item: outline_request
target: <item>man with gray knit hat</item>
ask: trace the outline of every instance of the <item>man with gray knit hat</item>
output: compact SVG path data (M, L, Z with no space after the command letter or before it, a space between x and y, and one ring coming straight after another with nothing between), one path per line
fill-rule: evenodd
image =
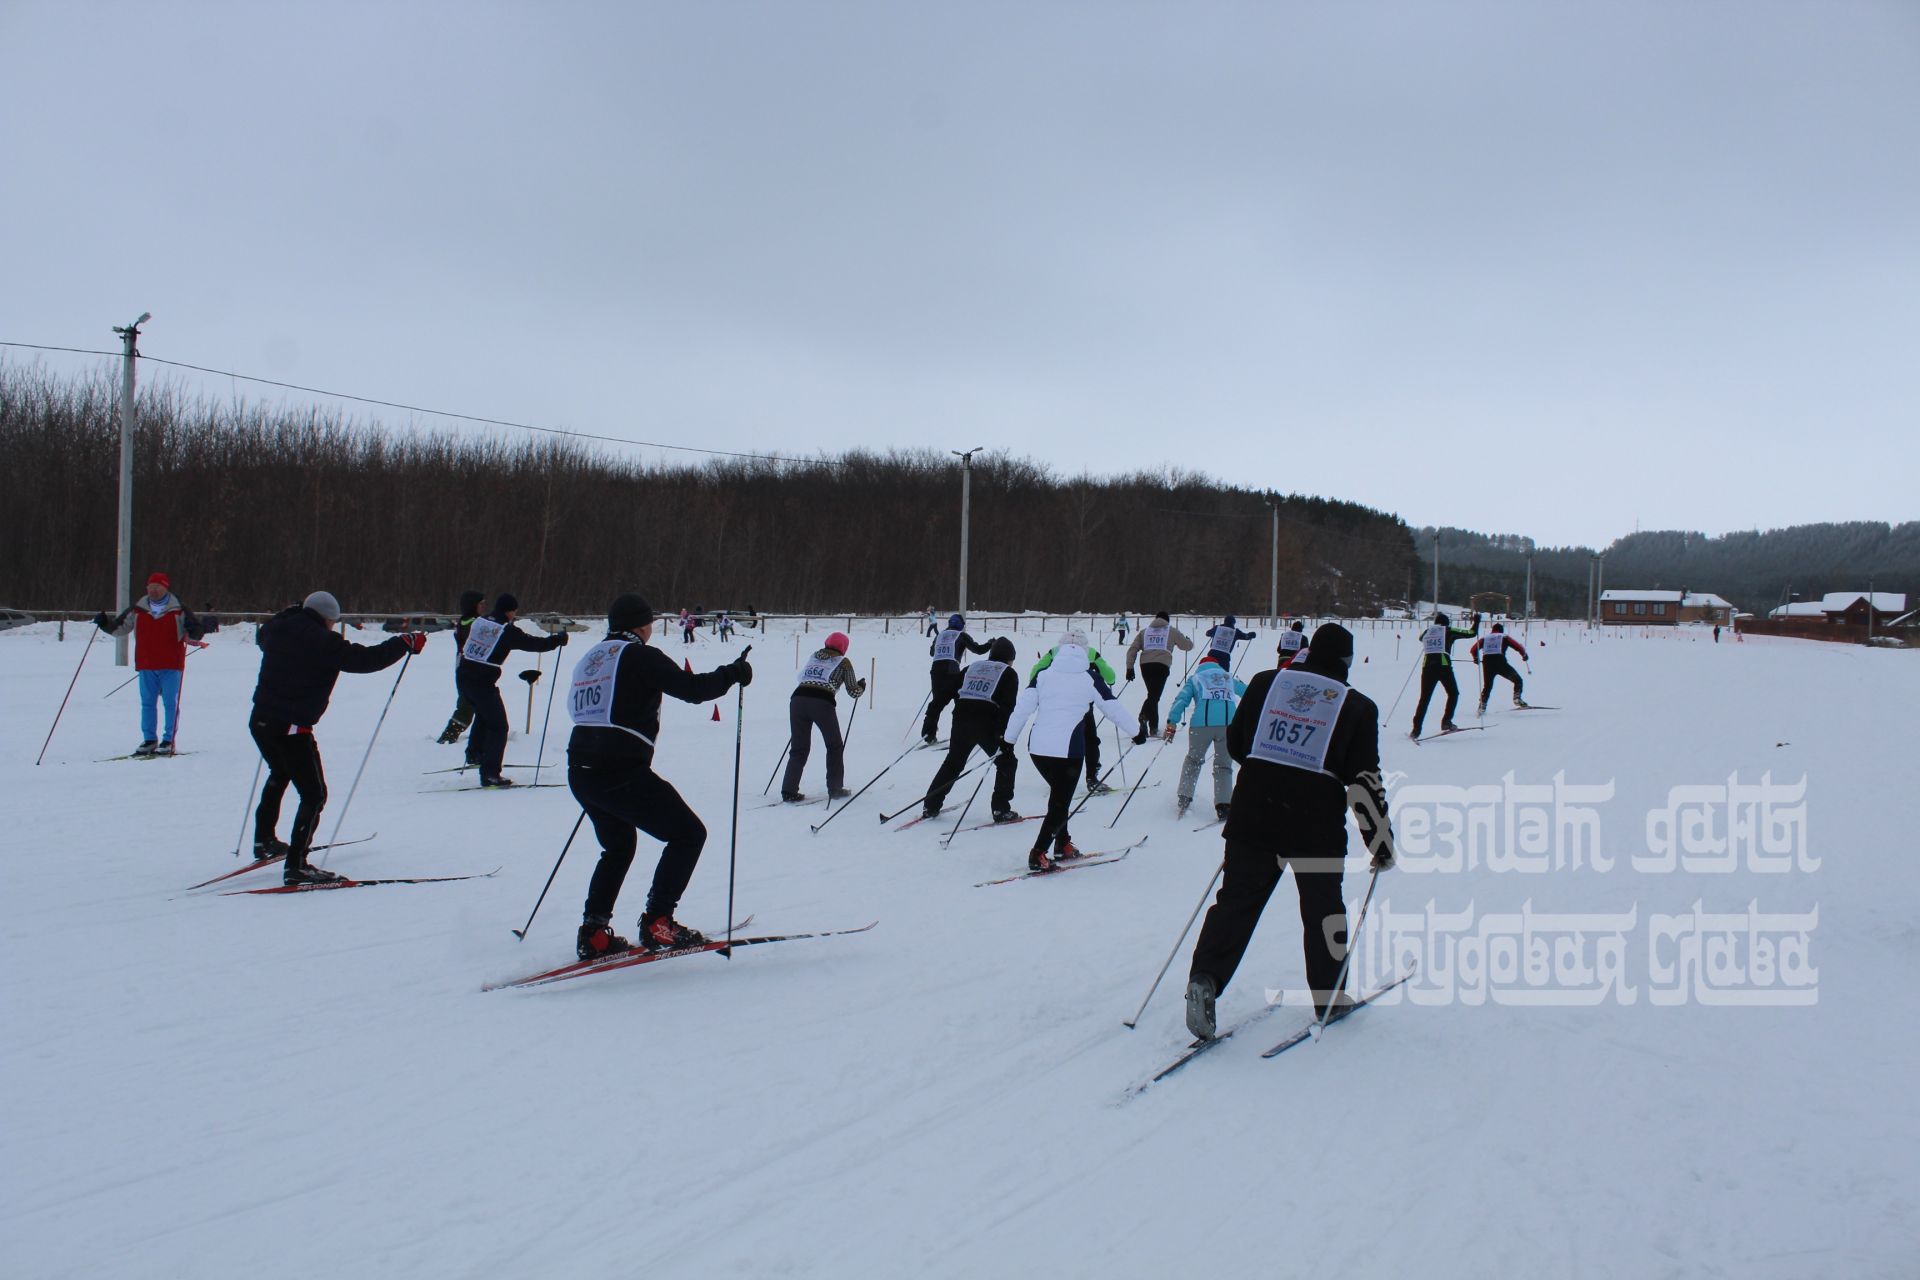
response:
M328 794L313 728L326 711L338 674L377 672L424 648L425 632L406 632L373 646L354 645L333 630L342 610L332 593L315 590L301 604L282 611L260 627L256 640L262 656L248 727L269 771L255 816L254 858L265 861L284 856L284 883L292 886L336 882L343 877L308 864L307 857ZM290 784L300 798L289 842L282 844L275 836L282 800Z

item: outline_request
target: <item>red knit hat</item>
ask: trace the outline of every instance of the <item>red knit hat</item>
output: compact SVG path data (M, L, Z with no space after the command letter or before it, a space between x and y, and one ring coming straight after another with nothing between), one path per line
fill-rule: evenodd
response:
M163 572L156 571L150 575L147 581L147 585L151 585L157 583L166 589L170 590L171 586L169 577Z
M844 655L849 651L850 645L849 637L845 633L836 631L827 637L824 647Z

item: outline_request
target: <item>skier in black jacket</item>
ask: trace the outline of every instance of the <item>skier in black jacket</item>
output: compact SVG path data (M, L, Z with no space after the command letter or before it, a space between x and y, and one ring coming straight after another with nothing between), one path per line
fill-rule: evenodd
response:
M672 917L700 856L708 830L675 789L654 771L662 694L690 703L711 701L753 678L745 650L735 662L695 676L649 644L655 614L642 597L628 592L614 600L609 612L609 635L584 654L572 673L568 706L574 726L569 743L568 785L590 820L603 849L590 883L577 940L578 958L588 960L619 954L635 945L611 930L613 909L637 848L636 829L665 842L640 921L640 945L655 950L702 944L707 938Z
M1421 690L1409 737L1419 740L1428 706L1436 687L1445 689L1446 695L1441 724L1442 733L1455 731L1454 715L1459 695L1458 685L1453 673L1450 655L1451 644L1458 640L1473 638L1479 632L1480 614L1470 614L1471 627L1465 629L1453 627L1448 614L1436 611L1433 623L1421 634L1422 658Z
M937 742L938 723L941 712L957 696L960 686L959 663L967 653L989 654L989 646L974 640L966 631L966 621L963 615L957 613L949 617L947 628L933 639L929 651L933 660L930 671L931 692L922 727L923 740L930 746Z
M493 609L484 617L475 619L461 647L455 682L460 693L474 708L475 716L469 756L478 767L482 787L505 787L513 784L501 774L508 731L507 712L496 685L503 665L511 651L546 652L567 645L569 635L562 630L540 640L514 627L518 604L516 596L502 592L495 600Z
M1392 866L1393 845L1380 769L1376 703L1346 684L1353 653L1353 636L1338 624L1328 623L1315 630L1306 660L1287 670L1255 673L1227 731L1227 751L1241 766L1225 827L1224 879L1193 952L1187 998L1188 1029L1202 1040L1214 1036L1214 1000L1236 970L1261 913L1287 865L1293 865L1303 927L1306 974L1318 1015L1346 1002L1334 992L1346 943L1346 919L1341 884L1347 841L1345 814L1351 805L1375 870Z
M248 728L269 770L255 817L255 859L284 855L284 882L289 885L331 882L342 877L308 865L307 856L327 795L319 751L312 730L326 710L339 673L375 673L424 648L425 632L407 632L374 646L354 645L332 630L341 612L332 594L316 590L300 605L284 610L259 628L256 638L262 657ZM283 845L275 836L282 800L290 783L300 795L290 841Z
M475 707L458 689L458 671L461 661L461 651L465 646L472 625L481 614L485 596L483 592L469 590L461 594L454 629L454 642L456 689L456 707L437 741L442 744L456 743L471 725L475 714ZM472 743L469 739L466 758L469 765L476 763Z
M1017 653L1010 639L1001 636L990 643L986 660L973 663L961 671L948 754L935 775L923 805L923 817L937 816L948 794L976 747L995 757L995 779L990 809L994 822L1016 822L1020 817L1011 807L1017 771L1017 754L1000 750L1005 730L1021 689L1020 675L1010 667Z

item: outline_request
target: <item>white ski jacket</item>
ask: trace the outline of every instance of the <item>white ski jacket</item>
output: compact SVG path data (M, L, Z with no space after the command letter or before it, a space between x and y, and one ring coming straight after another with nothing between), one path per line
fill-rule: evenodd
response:
M1076 759L1085 756L1083 721L1090 705L1130 736L1138 730L1137 718L1126 713L1105 682L1091 672L1086 648L1075 645L1060 645L1051 663L1020 694L1009 721L1006 738L1014 742L1032 720L1029 748L1034 755Z

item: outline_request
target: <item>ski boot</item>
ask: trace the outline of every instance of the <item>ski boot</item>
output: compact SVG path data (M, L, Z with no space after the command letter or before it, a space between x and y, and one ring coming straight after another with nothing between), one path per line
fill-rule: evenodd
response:
M925 733L922 737L923 745L931 747L937 744L937 736L933 733Z
M276 838L270 838L266 840L256 840L253 847L253 859L262 862L287 856L290 852L290 846Z
M582 961L590 961L610 957L633 950L633 943L612 931L610 920L598 918L585 918L579 929L576 944L577 957Z
M515 785L513 781L501 775L495 775L491 777L483 775L480 782L481 788L508 788Z
M1216 816L1218 820L1223 822L1229 817L1230 803L1217 803L1215 806Z
M852 794L850 790L844 787L830 787L828 791L828 800L847 800Z
M1144 745L1148 737L1147 729L1143 725L1131 740L1132 744L1137 746Z
M158 744L156 740L148 739L141 742L130 754L132 758L148 758L155 754Z
M1177 797L1176 804L1176 819L1183 819L1187 814L1191 804L1191 797Z
M1458 731L1459 726L1450 720L1443 720L1441 727L1441 733L1450 733Z
M170 757L175 755L175 748L171 738L158 743L151 754L157 757Z
M1530 705L1521 698L1517 696L1513 699L1513 706L1518 709L1529 709Z
M1487 705L1485 701L1481 701L1476 708L1476 719L1483 719L1486 713Z
M1016 823L1023 820L1021 815L1009 807L997 807L992 810L992 820L996 823Z
M706 944L710 941L706 936L675 921L669 913L646 913L640 919L641 944L651 950L669 950Z
M291 853L283 873L283 884L289 886L298 886L321 885L344 881L346 877L322 868L312 866L302 861L299 865L295 865Z
M923 805L920 819L924 820L936 818L944 810L944 805L930 802Z
M1092 779L1088 781L1087 789L1090 796L1109 794L1115 789L1098 779Z
M807 798L804 793L796 792L782 792L781 797L782 802L788 804L796 804L804 802Z
M1028 865L1029 871L1036 872L1049 872L1055 870L1055 864L1044 848L1037 848L1030 851Z
M1189 1031L1197 1040L1212 1040L1216 1034L1215 1004L1217 995L1216 983L1209 975L1195 975L1190 981L1186 993L1186 1024Z
M1068 839L1063 838L1057 842L1051 858L1053 863L1058 864L1078 859L1083 856L1081 851Z
M1329 1024L1345 1016L1353 1010L1355 1003L1351 994L1343 992L1335 996L1330 1006L1315 1001L1315 1019L1323 1019Z

